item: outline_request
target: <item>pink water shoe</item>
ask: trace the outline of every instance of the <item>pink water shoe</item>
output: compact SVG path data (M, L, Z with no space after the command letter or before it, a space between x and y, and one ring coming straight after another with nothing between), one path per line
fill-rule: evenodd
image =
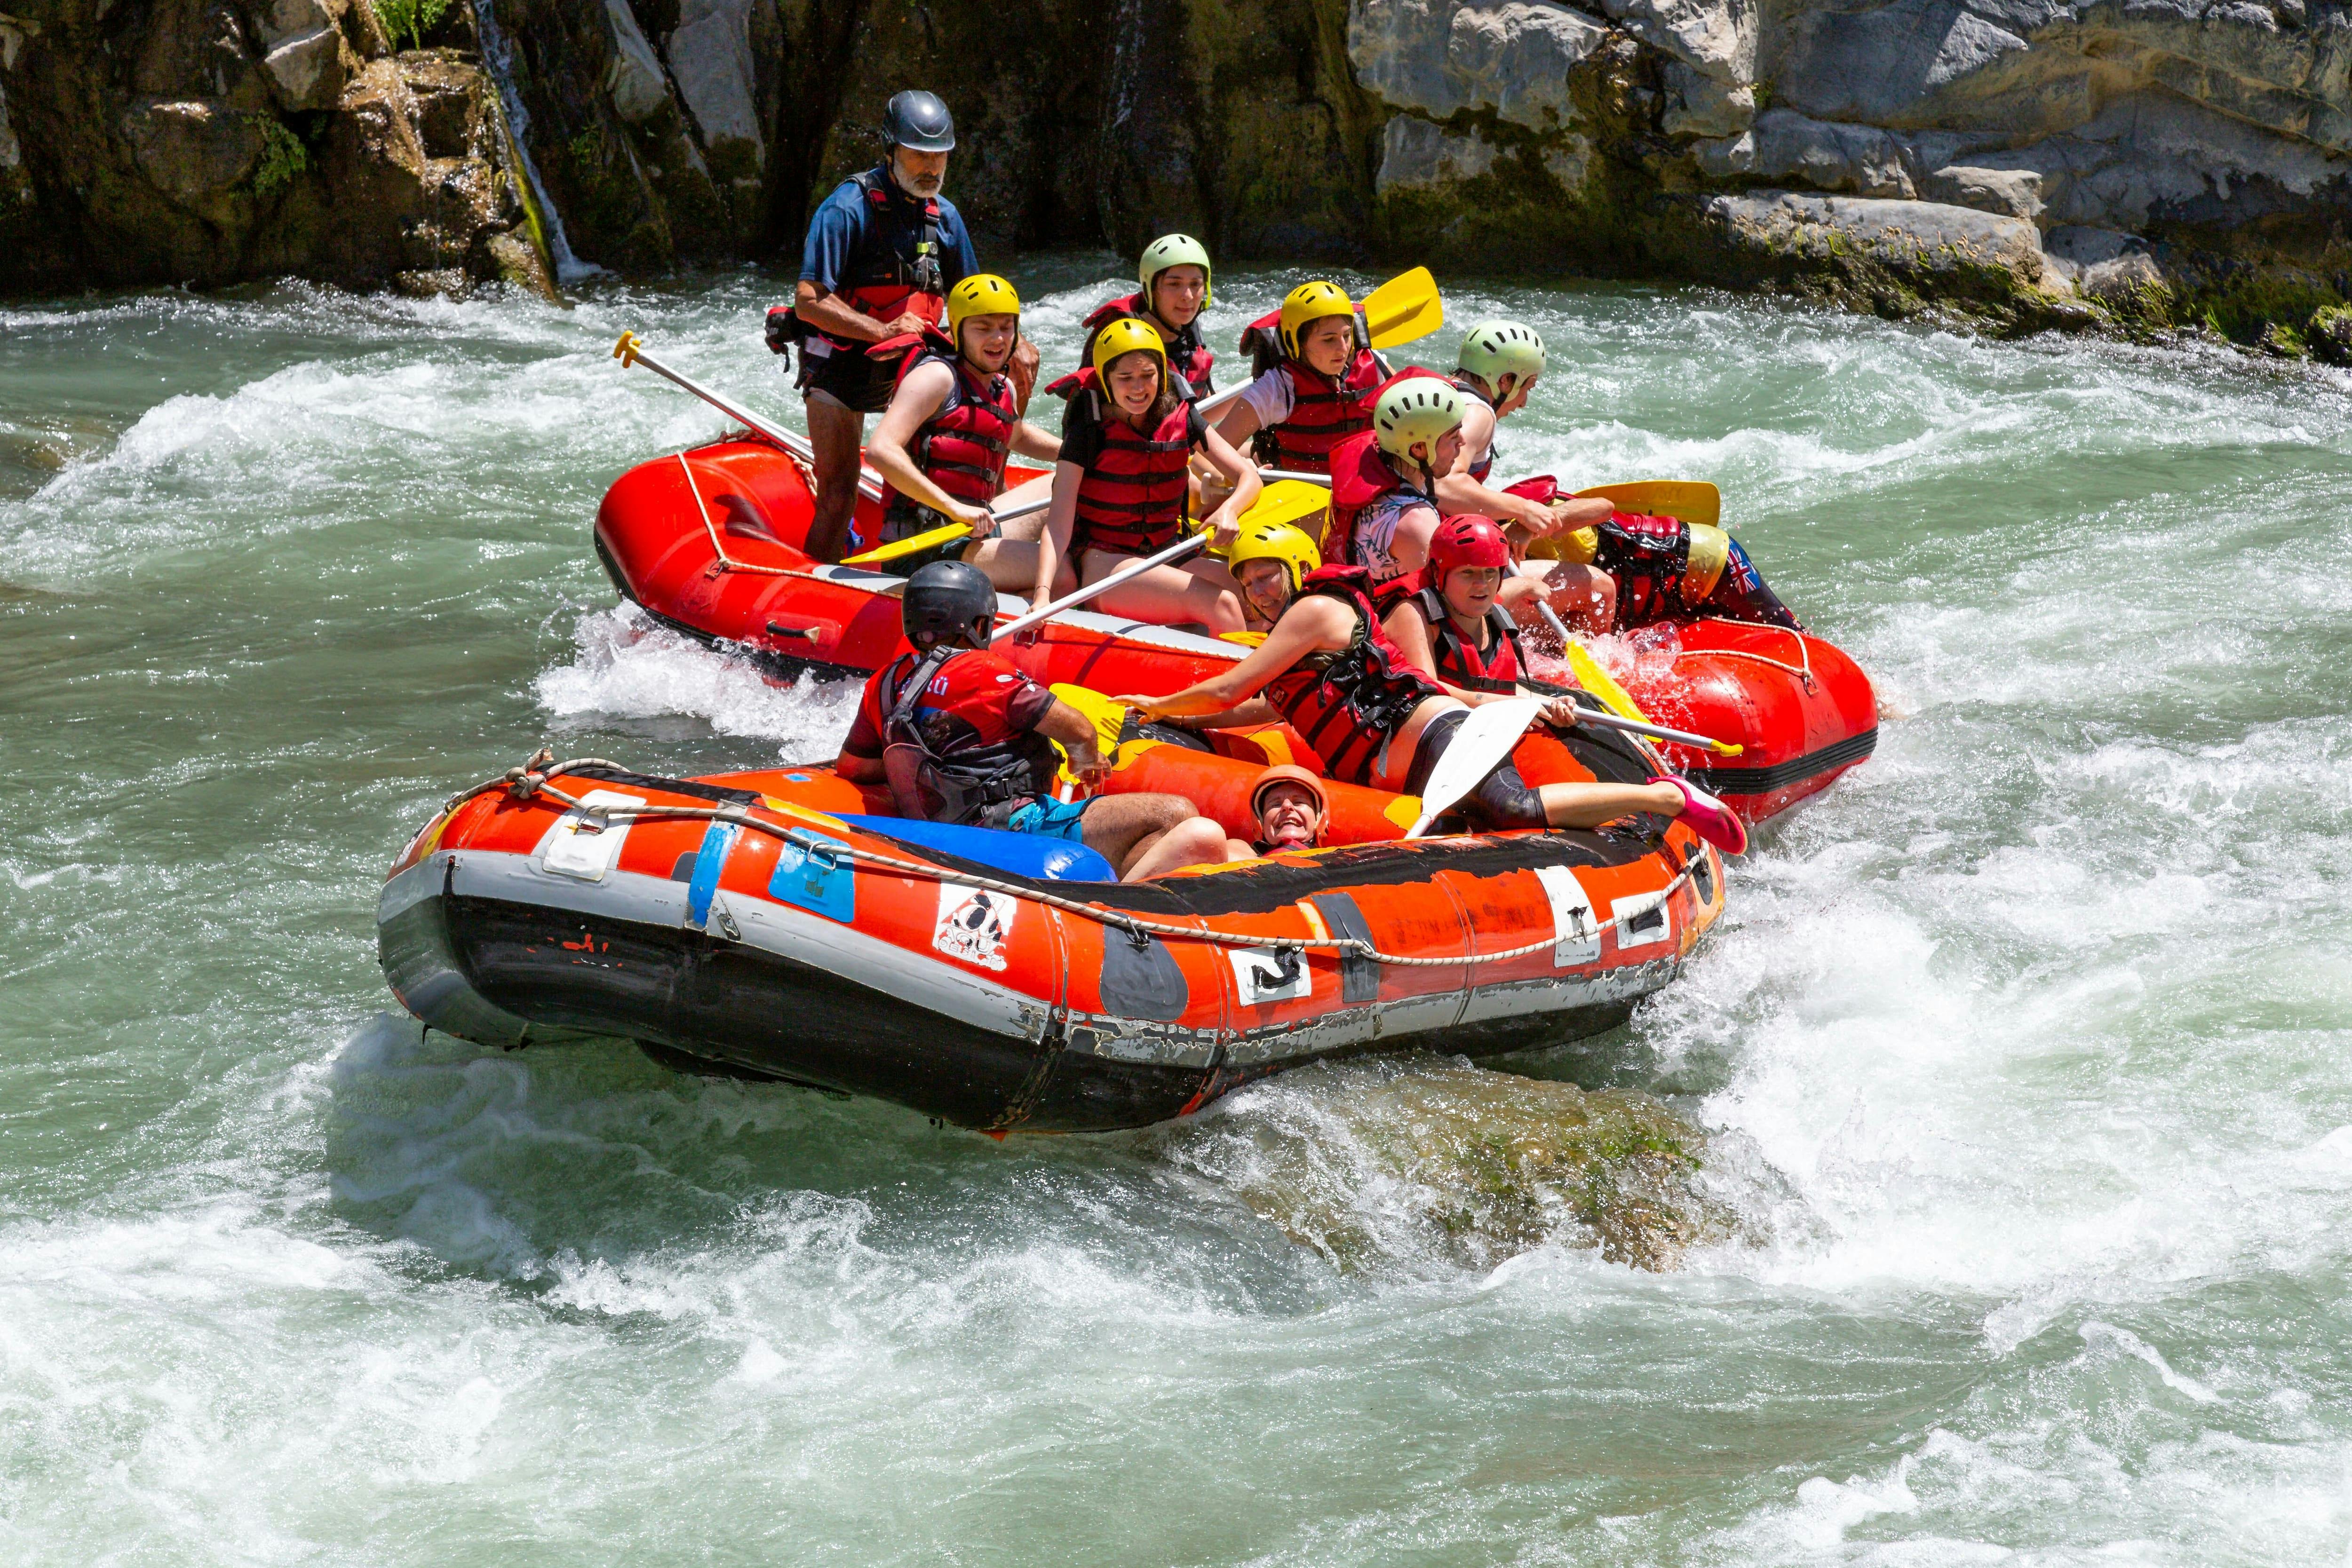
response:
M1675 775L1652 777L1650 783L1666 782L1675 785L1685 797L1685 805L1679 816L1704 840L1727 854L1744 853L1748 841L1745 826L1736 814L1720 800Z

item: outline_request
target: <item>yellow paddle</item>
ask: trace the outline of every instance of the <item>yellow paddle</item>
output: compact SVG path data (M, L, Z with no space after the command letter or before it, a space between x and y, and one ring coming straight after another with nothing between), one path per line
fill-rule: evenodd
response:
M1653 480L1612 483L1573 492L1574 498L1604 497L1620 509L1668 517L1688 523L1720 526L1720 492L1712 483L1695 481ZM1590 563L1598 546L1598 529L1591 526L1531 541L1526 552L1529 558Z
M1719 489L1712 483L1695 481L1653 480L1613 483L1589 487L1573 493L1578 498L1601 497L1614 501L1622 510L1670 517L1687 523L1720 526L1721 500Z
M1131 711L1102 694L1076 685L1057 683L1049 687L1055 696L1087 716L1096 729L1097 748L1115 772L1128 766L1142 751L1165 743L1140 735L1122 741ZM1066 751L1059 779L1074 787L1079 782L1069 768Z
M1328 507L1329 490L1314 483L1292 480L1278 480L1263 486L1258 500L1241 516L1240 524L1244 528L1255 526L1292 524L1324 511ZM1205 522L1196 519L1187 525L1196 531L1205 531ZM1213 547L1210 553L1222 558L1223 552Z
M970 536L968 525L950 523L917 535L882 544L844 559L840 564L853 566L876 566ZM1050 506L1050 490L1045 490L1049 476L1040 475L1011 488L991 507L991 515L999 525L1035 514ZM1025 498L1015 500L1024 491L1031 492Z
M1404 273L1374 289L1362 302L1362 311L1371 347L1381 350L1417 340L1441 329L1444 319L1443 302L1432 274L1424 266ZM1249 383L1245 382L1199 402L1198 411L1204 418L1238 398Z
M1437 330L1444 325L1444 307L1432 274L1424 267L1417 267L1379 287L1363 301L1363 314L1372 348L1379 350L1414 341Z

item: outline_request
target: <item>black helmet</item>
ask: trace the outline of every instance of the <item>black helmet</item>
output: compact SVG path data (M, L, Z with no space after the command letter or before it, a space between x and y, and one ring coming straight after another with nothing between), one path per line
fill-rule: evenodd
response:
M927 152L945 152L956 145L952 119L944 102L936 95L923 90L904 90L891 97L885 110L885 144Z
M974 633L975 622L992 624L998 603L997 591L987 575L966 562L950 560L932 562L919 569L908 580L902 601L902 624L909 642L920 648L958 636L974 635L975 641L985 642L985 627Z

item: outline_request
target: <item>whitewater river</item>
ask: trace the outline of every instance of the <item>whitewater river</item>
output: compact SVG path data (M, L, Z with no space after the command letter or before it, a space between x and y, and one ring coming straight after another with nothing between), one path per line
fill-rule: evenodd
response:
M769 286L750 274L580 303L410 303L294 288L0 310L0 1560L11 1563L2346 1563L2352 1552L2352 384L2210 352L1969 338L1694 292L1448 293L1455 323L1507 308L1544 332L1555 369L1503 442L1509 470L1709 479L1780 593L1874 674L1885 715L1876 759L1761 835L1685 977L1616 1035L1542 1059L1538 1072L1661 1095L1743 1169L1741 1234L1658 1274L1608 1263L1566 1225L1540 1246L1465 1240L1444 1193L1373 1156L1423 1126L1444 1065L1303 1075L1148 1134L993 1142L877 1104L670 1076L625 1044L501 1056L388 1018L372 920L382 869L437 801L539 745L681 773L829 754L849 712L843 690L784 691L620 613L587 546L596 500L622 468L717 431L699 404L607 357L625 327L709 381L798 418L756 331ZM1086 257L1020 276L1057 366L1115 267ZM1220 277L1219 342L1291 279ZM1496 1074L1471 1099L1549 1087Z

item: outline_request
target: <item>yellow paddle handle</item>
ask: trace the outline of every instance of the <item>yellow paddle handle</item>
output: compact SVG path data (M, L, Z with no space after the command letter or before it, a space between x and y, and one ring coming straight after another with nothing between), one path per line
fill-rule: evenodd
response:
M970 536L971 529L967 524L952 523L905 538L882 544L843 559L843 565L871 565L887 562Z

